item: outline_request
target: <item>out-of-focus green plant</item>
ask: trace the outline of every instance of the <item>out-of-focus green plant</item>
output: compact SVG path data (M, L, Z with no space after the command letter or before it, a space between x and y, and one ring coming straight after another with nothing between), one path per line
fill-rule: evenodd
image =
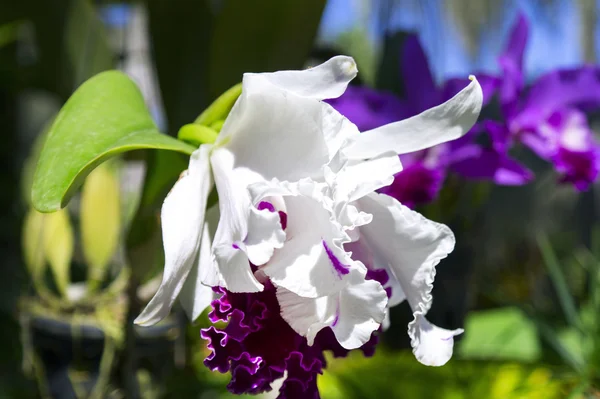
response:
M576 251L566 261L560 262L557 257L547 237L543 234L538 234L538 244L551 281L554 287L563 318L559 323L552 322L530 310L528 314L535 324L540 336L555 354L577 377L578 384L572 394L591 393L599 388L600 380L600 242L597 228L592 249L582 248ZM587 277L587 285L583 290L583 295L579 298L575 297L565 275L565 266L583 268Z
M465 399L480 398L498 399L535 398L544 399L563 398L568 383L555 379L556 373L552 368L540 365L511 362L478 361L472 360L453 360L444 367L438 368L429 368L421 365L414 361L414 356L408 351L393 353L379 351L373 358L365 358L359 353L354 353L345 359L336 359L330 362L329 368L318 381L320 393L324 399L381 398Z

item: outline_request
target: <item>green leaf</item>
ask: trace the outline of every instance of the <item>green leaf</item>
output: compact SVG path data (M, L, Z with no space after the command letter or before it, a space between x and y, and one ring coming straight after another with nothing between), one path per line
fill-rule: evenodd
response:
M242 92L242 84L240 83L232 87L220 96L195 119L194 123L202 125L209 126L221 120L225 120L238 98Z
M463 358L480 359L534 361L540 358L541 349L535 326L518 308L508 307L497 309L469 313L465 326L465 337L459 344L457 353Z
M59 292L63 297L67 298L67 290L70 283L70 266L73 254L74 246L74 241L73 230L69 218L67 209L64 209L51 214L45 215L46 225L44 231L44 251L52 272Z
M550 275L552 282L557 293L560 304L564 314L568 322L571 326L579 329L580 331L582 329L576 305L574 299L569 290L568 285L559 263L547 237L543 234L539 234L537 237L538 245L542 254L546 267Z
M558 333L558 338L567 351L568 351L578 364L585 364L585 359L584 338L581 333L581 332L574 328L571 327L560 330Z
M540 336L558 356L562 359L564 363L578 372L582 372L584 366L580 361L576 353L571 353L571 347L567 346L568 342L564 342L560 337L556 330L535 314L529 313L529 319L531 319L535 325L538 331Z
M190 154L196 149L192 146L160 133L157 129L145 105L141 94L135 84L125 75L116 71L108 71L95 76L83 84L69 99L58 115L49 133L41 153L32 186L32 201L35 208L42 212L51 212L63 208L88 174L98 165L110 157L126 151L141 149L157 149L170 150Z
M209 46L213 25L213 0L147 0L145 4L148 11L148 25L152 47L152 52L167 120L169 134L175 135L180 127L194 120L198 115L219 93L213 97L208 94L208 85L211 78L208 74Z
M380 89L384 89L392 92L400 96L405 96L405 89L400 72L401 50L408 35L408 33L402 31L398 31L391 34L387 34L384 40L383 50L378 69L376 79L376 87Z
M313 46L326 0L227 0L216 18L210 44L209 93L215 98L233 85L239 82L244 72L261 72L302 68Z
M95 169L87 178L83 186L80 209L80 216L83 251L88 267L88 286L90 291L95 290L102 282L109 263L115 252L119 241L120 226L120 193L119 182L115 167L110 162L106 162Z
M181 173L188 166L188 160L179 154L171 152L154 152L148 153L147 168L142 195L126 239L127 257L134 276L139 281L143 281L152 277L162 268L162 258L163 254L159 224L161 206L168 192L173 186Z

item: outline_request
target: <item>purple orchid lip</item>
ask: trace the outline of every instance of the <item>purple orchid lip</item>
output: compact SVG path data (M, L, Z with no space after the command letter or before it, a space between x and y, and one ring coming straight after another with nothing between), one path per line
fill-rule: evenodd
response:
M211 353L206 358L204 362L209 369L231 374L231 380L227 387L229 391L235 394L256 394L273 390L271 384L276 380L282 378L287 370L287 377L279 391L278 399L319 398L317 376L322 373L327 364L323 351L331 351L335 357L344 357L350 352L341 347L330 328L325 328L318 333L312 346L308 346L306 339L296 333L282 317L276 295L276 288L267 280L264 291L256 293L231 293L222 288L214 288L215 292L222 295L211 303L212 307L209 318L212 322L227 321L227 325L223 327L212 326L201 330L201 337L208 341L207 346ZM377 334L373 334L368 342L360 348L366 356L373 356L378 339Z
M326 252L329 259L340 278L344 275L347 275L350 271L350 270L349 266L342 263L335 255L331 249L330 249L325 240L322 240L322 244Z

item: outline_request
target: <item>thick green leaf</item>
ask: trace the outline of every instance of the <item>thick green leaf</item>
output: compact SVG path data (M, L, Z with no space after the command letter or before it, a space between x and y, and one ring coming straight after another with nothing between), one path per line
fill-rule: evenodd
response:
M541 349L535 326L518 308L507 307L492 310L473 312L468 316L465 325L465 337L459 344L457 353L463 358L532 361L538 360L541 354Z
M386 35L384 42L382 54L379 65L376 78L376 87L380 89L384 89L392 92L400 96L405 95L405 89L400 72L400 59L402 46L407 37L407 33L402 31L398 31L394 33Z
M177 180L182 171L186 169L188 160L179 154L171 152L148 152L147 167L143 190L137 210L126 238L127 258L133 274L139 281L143 281L154 276L162 266L162 250L160 228L160 208L168 192Z
M192 146L160 133L157 129L145 105L141 94L135 84L125 75L116 71L108 71L95 76L83 84L71 97L57 116L42 150L32 185L32 201L35 208L42 212L53 212L63 207L93 168L111 156L127 151L139 149L164 149L190 154L196 149Z
M168 123L168 133L174 136L182 125L192 122L196 117L216 96L211 97L208 93L208 83L211 78L208 74L209 46L213 19L211 3L216 3L209 0L146 0L153 54L163 102Z
M240 81L244 72L262 72L286 69L297 69L303 67L313 46L320 20L326 0L227 0L216 18L210 46L209 85L211 97L215 98L229 88Z
M102 281L110 261L116 250L119 240L120 226L120 191L117 171L112 162L106 162L98 167L87 177L82 190L80 210L80 216L83 251L88 267L88 286L90 290L96 289Z

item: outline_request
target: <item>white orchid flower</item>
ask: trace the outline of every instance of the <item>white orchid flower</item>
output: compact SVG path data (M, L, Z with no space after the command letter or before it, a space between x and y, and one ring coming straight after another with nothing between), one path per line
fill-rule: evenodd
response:
M425 364L442 365L452 356L453 337L462 330L449 331L431 325L424 317L431 304L431 290L437 263L454 249L454 237L447 227L430 221L391 198L374 192L392 182L393 175L401 170L398 154L416 151L463 136L477 120L482 101L481 89L475 79L451 100L412 118L360 134L355 126L321 100L339 96L357 72L353 59L346 57L336 57L310 70L244 75L242 94L230 114L214 146L203 145L192 157L188 174L178 182L165 202L162 213L166 257L165 274L160 290L136 322L149 325L166 316L192 269L197 295L183 295L194 318L208 305L205 285L223 287L232 292L255 292L263 289L261 282L268 278L276 287L282 316L292 328L310 342L323 327L330 327L343 348L352 349L362 346L385 319L386 308L407 299L416 318L408 327L416 358ZM216 230L203 222L206 199L211 186L211 169L219 196L220 218ZM366 279L367 268L384 268L388 273L393 294L389 302L384 288L377 281ZM280 215L286 215L286 225L282 226Z
M214 145L202 145L191 157L188 170L175 185L163 204L161 215L165 256L165 265L162 283L154 297L134 322L143 325L151 325L166 317L191 271L205 284L209 286L221 286L233 292L260 292L263 287L253 275L249 261L256 265L266 264L275 249L283 245L285 236L277 214L254 207L247 189L250 184L275 178L284 181L296 181L305 177L318 177L324 165L329 164L344 141L345 126L352 125L331 107L319 100L337 97L345 91L347 85L357 74L356 64L351 58L340 56L309 70L244 75L242 93L227 118ZM211 248L202 245L206 202L214 183L219 195L220 217ZM204 294L183 298L203 302L184 304L184 308L197 310L190 317L195 318L210 302ZM200 261L211 263L214 258L216 266L201 266Z

